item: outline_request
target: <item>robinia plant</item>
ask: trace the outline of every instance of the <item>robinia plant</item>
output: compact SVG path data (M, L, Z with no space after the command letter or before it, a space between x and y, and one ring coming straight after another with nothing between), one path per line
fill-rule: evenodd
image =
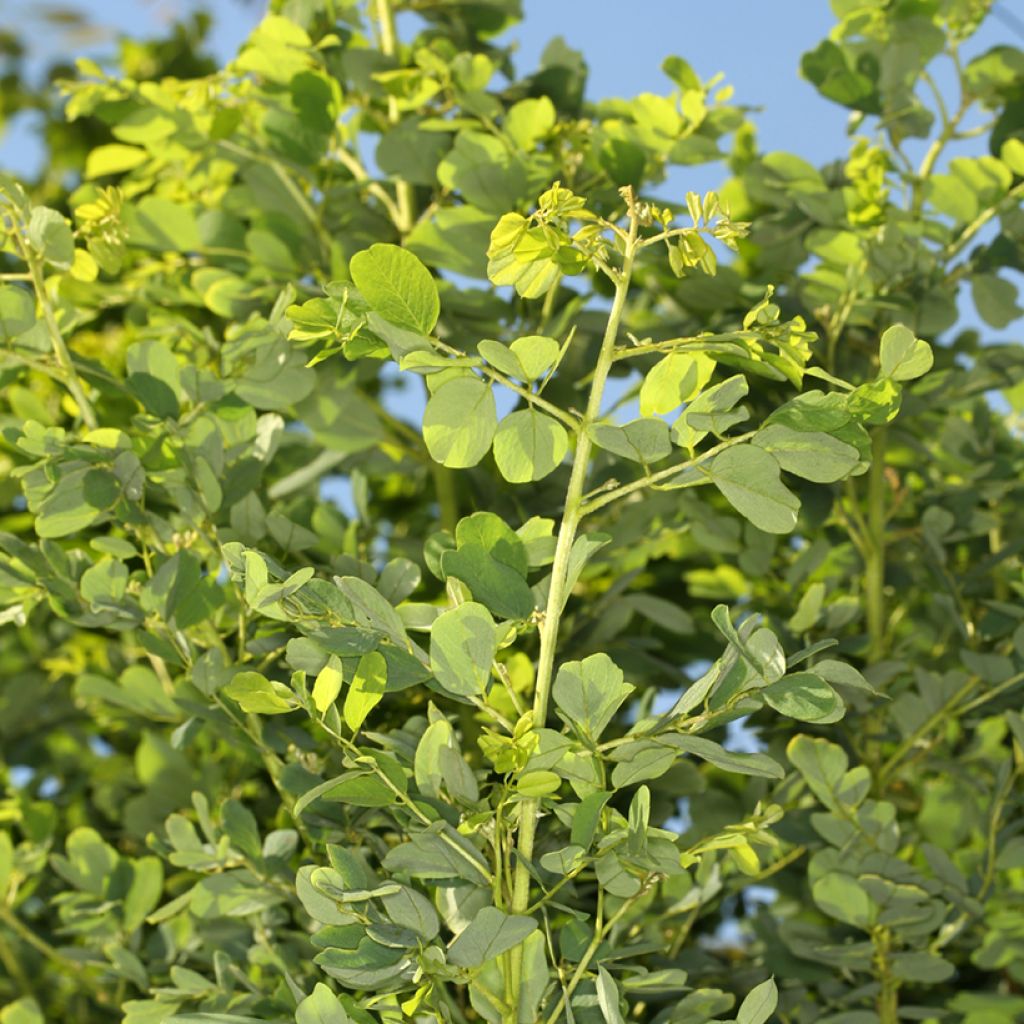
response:
M964 58L991 5L969 0L835 0L838 26L801 69L827 97L853 110L851 153L821 172L792 154L759 152L752 124L718 77L705 83L681 57L666 60L667 95L586 102L584 59L557 39L532 74L518 78L502 34L519 16L516 0L475 3L277 3L225 69L182 61L191 41L123 44L119 66L86 61L62 83L64 130L88 141L63 181L0 179L2 230L0 480L0 781L0 1023L177 1024L622 1023L893 1024L900 1020L1011 1024L1024 1012L1024 720L1016 710L1024 674L1021 349L957 329L964 281L984 322L1000 330L1020 317L1012 271L1023 268L1024 54L1009 46ZM726 158L731 174L718 191L667 196L665 175ZM931 67L951 65L960 95L950 102ZM948 146L991 146L945 163Z

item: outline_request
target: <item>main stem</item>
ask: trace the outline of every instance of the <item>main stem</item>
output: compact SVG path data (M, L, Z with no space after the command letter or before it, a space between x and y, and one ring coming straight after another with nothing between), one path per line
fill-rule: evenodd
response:
M886 488L885 468L887 432L885 427L881 427L872 436L872 460L868 478L867 551L865 574L867 625L869 641L868 657L871 662L877 661L884 655L886 634L886 613L884 589L886 565Z
M877 930L873 936L875 948L874 964L876 977L879 983L879 990L876 1003L876 1009L881 1024L899 1024L899 992L900 982L892 973L889 955L891 944L891 937L888 929L882 928Z
M579 429L563 514L557 539L547 603L540 629L540 646L533 706L533 723L535 728L543 728L548 711L561 616L568 596L566 590L571 552L582 516L582 502L592 447L588 429L599 417L607 378L612 365L615 346L630 284L636 252L638 223L629 197L630 227L624 250L622 267L617 280L614 298L594 370L587 405ZM540 807L539 798L527 798L520 805L516 864L514 874L511 908L513 913L523 914L530 905L530 873L526 865L532 862ZM522 946L513 949L512 968L513 992L518 993L521 978ZM513 1006L510 1021L516 1021L516 1012Z

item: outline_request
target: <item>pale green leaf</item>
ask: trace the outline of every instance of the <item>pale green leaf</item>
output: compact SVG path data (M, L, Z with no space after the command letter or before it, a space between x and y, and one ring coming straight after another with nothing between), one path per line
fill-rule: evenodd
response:
M722 451L712 462L709 471L712 480L732 506L758 528L769 533L788 533L795 527L800 504L798 498L782 484L779 464L768 452L751 445L739 445Z
M581 729L585 735L594 740L598 739L618 709L633 691L634 687L625 683L622 670L604 653L597 653L579 661L565 662L558 670L552 693L561 717L572 727Z
M531 407L512 413L501 422L494 437L494 458L503 477L511 483L523 483L540 480L555 470L561 463L568 451L569 441L567 432L557 420Z
M497 413L491 387L476 377L459 377L445 382L429 399L424 415L423 434L429 453L434 460L450 468L467 468L475 465L488 453L497 428Z
M737 1013L736 1024L765 1024L775 1011L778 1001L778 993L774 978L769 978L750 991L744 999Z
M933 363L933 354L929 343L915 337L912 331L901 324L890 326L883 334L880 345L880 367L883 375L897 381L911 380L920 377L930 369Z
M824 432L807 432L794 430L780 423L764 426L752 439L752 443L770 453L785 471L814 482L827 483L838 481L849 475L860 463L860 454L856 448Z
M442 614L432 625L430 637L430 659L431 669L441 687L448 692L463 696L482 694L486 690L490 677L492 663L497 650L497 631L491 615L482 604L467 602Z
M662 358L647 374L641 387L639 403L642 416L658 416L672 411L691 400L706 386L715 368L715 360L704 353L673 352Z
M297 705L297 701L293 693L283 684L268 679L260 673L253 671L244 671L236 674L223 690L224 694L237 702L244 712L267 715L283 714L292 711Z
M380 701L387 687L387 662L379 652L369 652L360 658L357 668L347 692L343 708L343 717L346 724L354 733L360 729L368 714Z

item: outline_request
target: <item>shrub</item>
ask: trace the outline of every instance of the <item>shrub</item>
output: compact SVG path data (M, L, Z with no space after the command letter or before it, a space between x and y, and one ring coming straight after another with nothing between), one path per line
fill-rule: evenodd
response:
M227 69L176 71L173 49L134 50L132 76L84 61L65 89L65 117L91 141L69 194L3 179L3 401L0 686L7 792L0 835L0 1021L192 1022L605 1021L891 1024L898 1019L1013 1022L1023 1009L1020 683L1022 679L1020 349L958 328L964 282L989 328L1016 322L1023 162L1020 50L1005 46L961 61L986 3L842 3L835 33L802 61L805 78L854 115L850 154L821 172L791 153L761 153L745 111L678 57L665 62L670 94L585 103L583 58L556 40L533 75L518 78L499 39L517 4L421 5L414 40L399 41L389 0L372 4L285 4L264 19ZM732 175L717 193L659 199L669 169L727 158ZM952 57L961 96L951 105L929 69ZM948 147L981 135L992 151L942 162ZM904 151L926 141L916 168Z

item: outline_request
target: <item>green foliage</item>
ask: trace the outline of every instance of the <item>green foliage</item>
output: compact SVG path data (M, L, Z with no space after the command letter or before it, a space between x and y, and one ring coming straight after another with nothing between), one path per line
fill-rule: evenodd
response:
M492 1022L891 1024L902 1018L1000 1024L1020 1019L1024 978L1022 839L1024 620L1020 348L956 326L965 282L982 321L998 330L1018 320L1024 130L1018 89L1024 56L1011 46L960 59L989 4L836 2L837 27L802 63L808 82L853 113L850 153L821 172L793 153L761 153L744 107L677 57L665 62L666 94L584 103L585 62L556 40L533 73L519 78L501 38L519 6L379 3L276 4L229 66L219 71L188 55L191 37L123 47L120 68L82 61L53 129L56 174L32 184L1 178L0 385L0 740L0 1024L115 1021L137 1024ZM670 170L726 158L730 175L717 193L655 200ZM949 104L930 69L952 56L961 96ZM945 159L949 149L981 134L990 152ZM918 167L905 154L910 140L926 141Z

